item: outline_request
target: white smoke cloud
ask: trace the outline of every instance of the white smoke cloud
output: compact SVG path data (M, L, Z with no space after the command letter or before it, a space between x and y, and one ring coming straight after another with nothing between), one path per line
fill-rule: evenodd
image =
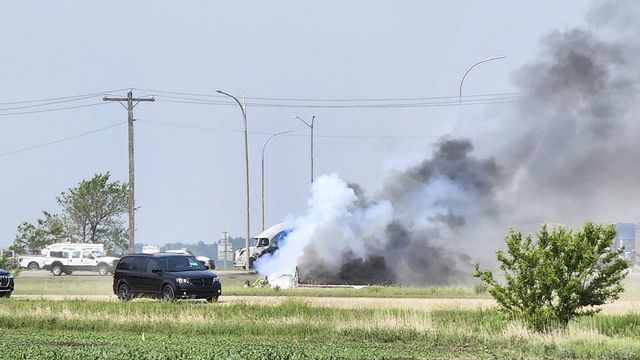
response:
M306 214L286 221L285 226L292 230L281 244L279 251L262 257L255 263L258 273L272 277L284 274L292 274L305 251L311 244L316 250L317 260L330 267L339 268L342 262L341 254L350 252L359 257L365 257L367 249L383 250L384 238L380 236L386 229L393 219L392 215L393 209L389 202L385 201L362 208L357 206L358 199L353 189L335 174L319 176L313 184Z
M460 229L467 222L466 217L481 214L478 204L491 208L493 190L499 178L499 169L492 160L480 160L471 156L472 146L468 140L443 139L436 144L434 155L404 171L391 174L387 179L388 184L372 199L368 199L358 185L347 183L336 175L327 175L317 178L313 184L306 214L286 222L286 227L293 230L280 245L280 250L257 259L256 268L261 275L273 278L285 274L292 274L297 268L302 279L317 282L346 283L460 283L468 278L468 271L459 271L457 264L466 260L461 250Z

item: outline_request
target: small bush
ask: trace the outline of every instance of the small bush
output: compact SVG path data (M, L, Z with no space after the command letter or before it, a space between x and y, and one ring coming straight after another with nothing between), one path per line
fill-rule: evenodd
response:
M624 249L610 250L616 234L614 225L596 225L587 222L580 231L573 232L562 227L555 228L550 231L544 224L537 235L537 241L533 240L531 234L525 236L521 233L510 229L506 237L507 254L501 250L497 251L497 259L504 274L504 285L495 280L491 271L480 271L477 264L474 276L479 277L503 310L515 318L521 320L531 328L539 332L545 332L557 327L564 328L572 318L582 315L592 315L600 310L593 307L602 305L609 301L617 299L623 290L622 281L626 275L629 263L619 257Z

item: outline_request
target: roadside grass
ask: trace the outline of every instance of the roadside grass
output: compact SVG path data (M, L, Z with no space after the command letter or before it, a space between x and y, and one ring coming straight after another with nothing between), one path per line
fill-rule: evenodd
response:
M227 305L186 302L137 301L126 303L103 301L74 300L64 301L3 299L0 303L0 328L5 335L0 358L22 359L121 358L155 359L220 358L282 359L385 358L492 358L509 359L542 358L565 359L640 359L640 313L619 315L597 315L591 318L581 318L571 323L567 330L546 334L533 333L495 309L464 310L344 309L310 305L303 301L287 301L278 305L263 305L236 303Z
M112 282L113 280L111 276L62 276L56 277L52 276L34 277L22 277L18 276L15 280L15 287L14 294L19 295L113 295Z
M256 287L244 288L244 282L248 279L251 283L257 279L257 275L253 274L232 273L218 272L223 286L223 295L254 296L328 297L379 298L469 298L487 299L491 296L478 287L446 286L413 287L397 286L374 286L359 288L315 288L277 289L265 287ZM54 277L46 275L35 277L19 276L16 280L15 295L112 295L112 276L68 276ZM640 301L640 273L631 273L625 281L625 291L621 296L621 300L629 300Z
M479 294L473 287L451 286L409 287L391 286L374 286L359 288L308 288L302 287L294 289L278 289L266 287L256 287L244 288L245 280L254 281L258 277L254 274L230 274L218 273L221 279L223 290L223 295L254 296L341 297L369 297L376 298L395 297L418 298L489 298L486 293ZM55 277L46 275L41 277L17 277L16 283L15 295L112 295L112 276L65 276Z

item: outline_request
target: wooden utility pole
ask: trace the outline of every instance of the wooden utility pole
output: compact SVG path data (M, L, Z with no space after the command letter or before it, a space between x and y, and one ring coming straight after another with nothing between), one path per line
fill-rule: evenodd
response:
M128 215L129 225L128 229L129 247L129 253L135 253L135 203L134 192L135 188L134 173L134 123L133 108L140 102L156 100L152 96L143 98L133 98L132 90L128 90L127 97L118 97L104 96L103 101L117 101L127 109L128 115L128 159L129 171L128 194ZM126 107L123 103L126 102Z

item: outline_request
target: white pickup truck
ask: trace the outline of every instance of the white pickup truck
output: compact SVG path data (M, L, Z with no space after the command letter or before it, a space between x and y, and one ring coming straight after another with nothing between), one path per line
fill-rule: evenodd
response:
M106 275L112 272L119 259L114 257L108 257L104 255L104 248L102 244L71 244L61 243L47 246L43 251L44 256L41 266L39 262L39 267L51 271L54 276L59 276L62 274L70 275L75 271L93 271L97 272L101 275ZM33 257L32 261L37 258Z
M29 270L38 270L44 267L45 256L39 255L24 255L20 257L19 264L20 268L25 268Z

